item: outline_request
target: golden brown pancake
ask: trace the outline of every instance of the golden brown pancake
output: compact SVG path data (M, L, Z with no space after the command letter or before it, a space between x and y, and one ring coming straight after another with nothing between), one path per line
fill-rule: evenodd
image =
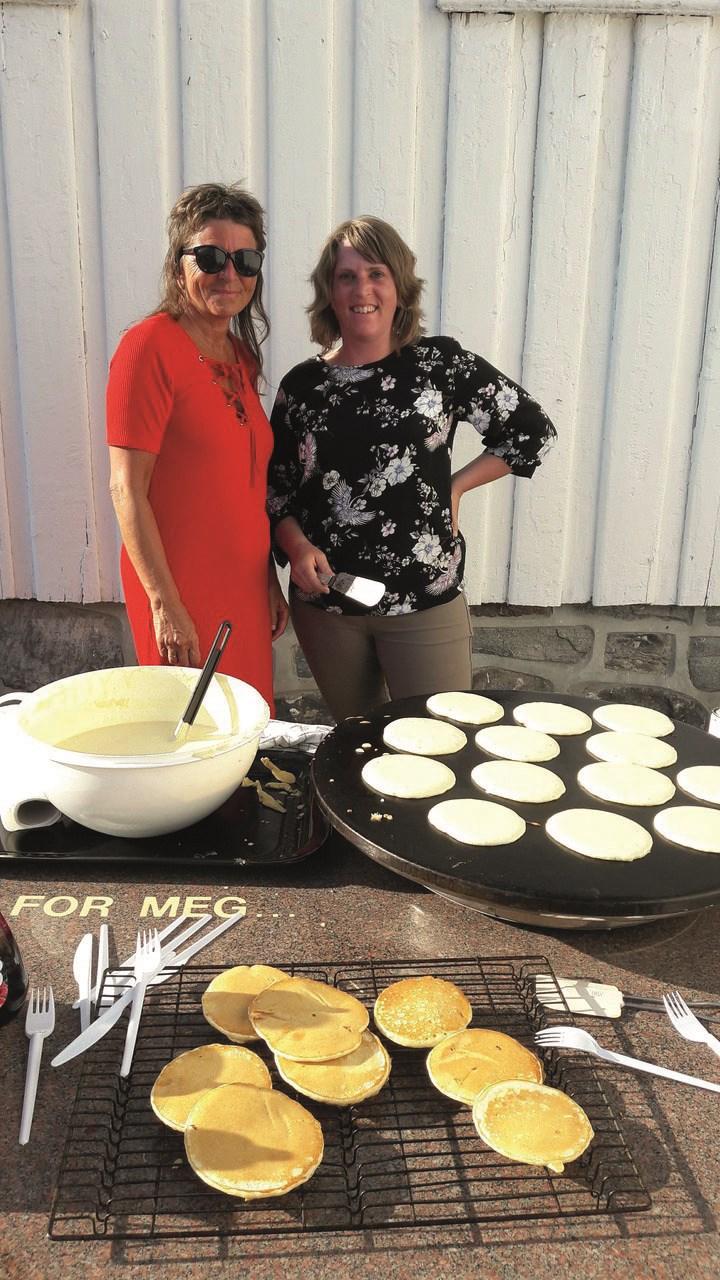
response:
M402 979L385 988L377 998L374 1008L374 1019L379 1031L394 1042L408 1047L431 1048L446 1036L466 1028L472 1017L471 1006L465 994L453 982L429 976Z
M242 1084L228 1084L207 1092L191 1111L185 1131L185 1148L190 1165L200 1178L214 1188L248 1200L282 1195L303 1183L314 1173L322 1158L324 1148L322 1130L315 1118L301 1105L280 1092Z
M479 1094L473 1105L473 1121L480 1138L495 1151L516 1162L544 1166L561 1174L566 1163L576 1159L584 1152L594 1136L589 1120L582 1108L562 1091L537 1083L507 1081L490 1086Z
M259 1056L250 1050L236 1045L210 1044L193 1049L179 1055L165 1065L154 1083L150 1097L152 1109L161 1121L173 1129L181 1131L185 1129L189 1114L196 1102L208 1091L225 1084L240 1083L268 1089L273 1086L267 1066Z
M274 984L256 997L250 1007L249 1016L256 1033L264 1039L273 1052L296 1061L317 1062L343 1056L358 1048L369 1021L368 1011L355 997L328 984L303 977L293 977Z
M365 1030L358 1049L342 1057L317 1063L297 1062L277 1054L275 1060L278 1071L283 1080L299 1092L313 1100L336 1106L347 1106L358 1103L377 1094L387 1081L392 1066L389 1055L379 1039L371 1031Z
M212 980L202 997L203 1014L209 1023L235 1043L243 1043L259 1038L249 1021L248 1012L249 1004L255 996L277 981L287 978L287 974L273 967L262 965L236 966L225 971Z
M540 1060L516 1040L501 1032L487 1029L470 1028L447 1037L428 1053L427 1068L431 1081L440 1092L457 1101L470 1105L481 1091L491 1085L508 1080L542 1082L543 1072Z

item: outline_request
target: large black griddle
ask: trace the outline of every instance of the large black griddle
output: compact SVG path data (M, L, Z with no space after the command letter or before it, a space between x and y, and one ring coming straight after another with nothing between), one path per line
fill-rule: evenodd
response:
M614 928L695 912L720 902L720 855L698 853L671 844L655 833L651 822L658 808L610 805L589 795L577 785L578 768L595 760L586 750L586 738L605 727L596 724L587 734L557 737L561 755L544 763L563 778L567 792L557 801L540 805L503 801L479 791L470 781L471 768L490 757L474 744L477 727L463 726L469 744L462 751L441 758L457 776L454 790L429 800L384 799L367 789L361 779L362 765L371 757L389 751L382 739L385 724L402 716L428 716L424 696L388 703L368 717L346 719L320 745L312 768L319 802L333 826L362 851L380 864L458 903L505 920L555 928ZM595 861L559 848L544 832L544 823L555 811L577 807L609 809L639 822L653 834L653 847L648 857L629 863ZM428 822L428 810L443 799L471 797L498 801L517 811L528 823L525 835L512 845L476 848L456 842L434 830ZM679 754L676 764L662 771L674 780L681 769L696 764L720 764L720 739L678 722L668 740ZM514 724L513 708L534 700L562 702L592 714L601 704L596 699L547 694L536 695L493 691L489 695L506 709L500 724ZM678 790L670 805L699 803ZM391 818L372 818L381 812Z

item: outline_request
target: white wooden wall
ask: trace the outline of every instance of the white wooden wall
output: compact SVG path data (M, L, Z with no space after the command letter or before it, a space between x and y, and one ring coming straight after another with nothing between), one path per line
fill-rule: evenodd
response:
M266 365L271 386L311 349L306 327L307 277L329 227L352 213L371 212L393 221L414 247L425 279L428 329L452 334L525 383L556 421L560 440L532 482L508 480L465 499L462 521L469 545L470 601L720 604L720 261L717 208L720 143L720 4L664 0L542 4L451 0L79 0L63 3L5 1L0 6L0 596L83 601L118 599L117 540L108 496L104 433L104 385L107 362L122 330L156 302L167 210L182 187L199 181L244 179L269 211L268 300L273 327ZM469 457L477 438L466 428L458 437L457 464Z

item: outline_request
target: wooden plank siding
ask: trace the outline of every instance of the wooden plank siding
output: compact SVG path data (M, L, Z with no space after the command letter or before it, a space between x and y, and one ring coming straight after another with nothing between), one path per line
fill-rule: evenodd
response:
M532 482L507 480L463 500L462 525L469 547L466 587L470 603L720 604L720 242L717 213L720 146L720 5L624 3L467 3L443 0L108 0L32 5L5 0L0 33L0 596L90 602L120 598L117 533L107 489L103 402L107 363L123 329L156 305L168 209L183 186L206 180L243 180L268 209L267 302L273 327L266 358L269 403L283 371L311 352L307 327L308 276L326 233L341 218L369 211L391 220L414 247L424 280L427 330L451 334L527 385L558 424L559 440ZM462 425L454 454L459 467L477 450L477 436Z

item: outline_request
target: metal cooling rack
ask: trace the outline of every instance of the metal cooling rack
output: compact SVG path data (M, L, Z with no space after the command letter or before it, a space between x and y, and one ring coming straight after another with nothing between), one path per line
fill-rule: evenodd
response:
M178 1053L218 1038L201 1015L201 994L222 966L187 967L176 979L148 991L131 1074L124 1082L118 1075L125 1030L124 1020L87 1054L71 1118L49 1224L49 1236L57 1240L185 1238L268 1235L439 1226L619 1213L649 1209L650 1201L607 1096L587 1058L545 1056L546 1082L559 1085L585 1108L596 1135L588 1151L560 1176L536 1167L515 1164L486 1148L474 1130L470 1110L444 1097L430 1084L425 1067L426 1053L389 1045L393 1066L389 1082L377 1096L353 1108L330 1108L294 1094L277 1076L272 1059L260 1041L252 1045L270 1064L274 1083L297 1098L322 1123L325 1154L319 1169L304 1186L280 1198L248 1202L214 1191L194 1175L185 1158L182 1137L157 1121L149 1105L150 1088L163 1065ZM571 1021L570 1012L552 1013L536 1002L534 974L553 974L545 957L533 956L419 961L280 965L287 972L312 977L351 992L371 1009L381 989L400 978L428 973L454 981L465 991L473 1006L472 1025L498 1028L532 1048L534 1032L542 1026Z

